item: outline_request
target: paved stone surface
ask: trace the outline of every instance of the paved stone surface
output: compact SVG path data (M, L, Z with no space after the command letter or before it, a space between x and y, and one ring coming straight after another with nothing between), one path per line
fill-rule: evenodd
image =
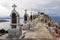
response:
M9 34L5 34L5 35L0 36L0 39L6 39L8 35Z
M60 38L57 38L57 40L60 40Z
M26 33L25 38L26 39L31 39L29 38L33 39L35 39L38 40L36 39L43 40L55 40L53 38L46 27L44 26L47 26L43 23L39 23L35 26L37 27L31 28L31 30Z

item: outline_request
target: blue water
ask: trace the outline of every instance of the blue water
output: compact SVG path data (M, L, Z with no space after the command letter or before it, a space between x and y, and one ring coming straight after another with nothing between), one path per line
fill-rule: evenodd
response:
M60 27L60 16L51 16L51 17L54 21L58 23L59 27Z
M0 25L0 29L2 29L9 30L7 29L11 28L10 23L10 19L3 19L5 20L9 20L9 22L1 22ZM23 24L24 20L23 22L23 19L20 19L20 24Z

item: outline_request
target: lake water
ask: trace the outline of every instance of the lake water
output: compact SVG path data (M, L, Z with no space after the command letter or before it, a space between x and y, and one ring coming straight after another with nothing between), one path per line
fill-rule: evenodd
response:
M60 16L54 16L52 17L51 17L54 21L58 23L59 27L60 27Z
M9 22L4 22L0 23L0 29L3 29L8 30L11 26L10 25L10 19L5 19L8 20L9 20ZM60 17L50 17L59 24L59 28L60 26ZM20 23L23 24L23 19L20 19Z
M4 20L9 20L9 22L1 22L0 25L0 29L4 29L7 30L11 27L10 24L10 19L6 19ZM20 23L23 24L24 20L23 22L23 19L20 19Z

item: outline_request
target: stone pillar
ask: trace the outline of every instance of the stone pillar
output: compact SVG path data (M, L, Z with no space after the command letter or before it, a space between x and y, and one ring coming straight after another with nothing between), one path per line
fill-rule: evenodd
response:
M15 4L11 7L14 7L13 11L12 9L11 18L11 25L10 23L11 27L8 31L9 38L19 38L22 34L22 29L20 25L20 17L18 13L15 9L16 5Z
M40 22L40 12L38 12L38 22Z
M30 17L31 23L33 19L32 11Z
M24 21L24 23L27 23L28 19L27 10L25 10Z

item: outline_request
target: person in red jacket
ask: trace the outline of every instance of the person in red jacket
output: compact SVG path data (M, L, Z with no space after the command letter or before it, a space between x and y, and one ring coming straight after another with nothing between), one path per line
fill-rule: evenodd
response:
M60 35L56 32L56 28L51 26L51 27L48 28L52 33L55 37L60 37Z
M53 35L56 37L60 37L60 35L58 33L54 32L53 31Z

